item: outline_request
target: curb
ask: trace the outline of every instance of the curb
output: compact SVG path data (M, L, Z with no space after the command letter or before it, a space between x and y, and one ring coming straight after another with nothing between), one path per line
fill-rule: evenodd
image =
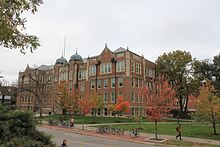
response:
M163 146L162 144L158 143L152 142L145 140L146 138L142 141L139 141L130 139L126 139L114 137L108 136L101 136L103 135L89 133L89 132L93 132L94 131L90 131L90 130L86 132L83 131L79 129L75 128L74 128L70 130L69 130L65 128L55 127L53 125L53 127L45 125L41 126L41 127L49 129L59 130L61 131L70 132L82 135L91 136L96 137L109 139L114 140L118 140L130 142L142 144L154 145Z

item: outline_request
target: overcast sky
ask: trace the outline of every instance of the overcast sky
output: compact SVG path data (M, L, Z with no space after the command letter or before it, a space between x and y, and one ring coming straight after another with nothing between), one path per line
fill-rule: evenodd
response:
M24 70L27 64L31 66L44 64L49 65L54 64L56 59L61 57L62 51L64 47L64 36L66 36L66 52L65 57L69 60L70 56L74 54L77 47L79 53L83 58L100 54L104 48L105 43L108 43L108 47L113 51L120 47L128 48L139 55L143 54L145 58L154 62L162 53L179 49L191 52L192 56L198 59L212 58L220 53L220 0L128 0L44 0L44 4L39 7L39 11L35 15L28 13L24 15L27 17L27 28L26 32L33 34L39 37L41 45L34 53L27 53L25 56L18 51L8 49L1 47L0 58L0 74L10 81L15 81L18 77L18 72Z

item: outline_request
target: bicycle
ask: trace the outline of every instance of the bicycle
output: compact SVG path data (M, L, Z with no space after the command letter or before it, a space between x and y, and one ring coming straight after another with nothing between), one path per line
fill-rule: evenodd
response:
M140 135L140 131L139 133L138 129L133 129L131 133L130 134L131 139L132 138L139 137Z
M111 127L102 125L100 126L96 129L96 133L101 133L99 134L105 133L109 134L110 130L110 128Z

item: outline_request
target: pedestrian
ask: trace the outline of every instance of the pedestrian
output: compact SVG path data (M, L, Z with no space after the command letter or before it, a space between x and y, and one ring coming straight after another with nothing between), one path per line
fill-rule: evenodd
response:
M62 142L61 147L68 147L67 144L67 140L63 140L63 144Z
M71 114L70 123L70 127L74 127L74 118Z
M182 140L181 137L181 124L180 124L176 127L176 131L177 133L176 140L179 136L180 140Z
M59 127L60 125L62 128L63 124L63 119L64 118L60 117Z

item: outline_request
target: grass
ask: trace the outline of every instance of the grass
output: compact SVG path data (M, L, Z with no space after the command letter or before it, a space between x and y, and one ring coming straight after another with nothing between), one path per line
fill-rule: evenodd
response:
M184 147L219 147L219 145L212 145L208 144L196 143L189 142L176 140L169 140L165 142L162 144L167 145L179 146Z
M76 124L80 124L83 122L86 124L115 123L136 123L134 124L123 124L114 125L114 127L120 127L129 130L140 127L138 124L137 120L134 119L136 118L122 118L106 117L102 117L86 116L86 117L78 115L74 115L75 122ZM201 138L209 139L220 140L220 135L212 135L213 131L213 129L211 125L202 125L197 123L193 123L185 121L186 122L181 122L182 126L182 136ZM176 129L177 123L175 122L170 122L172 120L168 120L169 122L159 122L158 125L158 134L172 135L175 136L176 134L175 127ZM155 129L154 122L150 122L144 119L144 121L141 126L143 128L143 132L155 134ZM58 120L61 116L65 120L69 120L69 115L65 115L65 116L57 114L54 114L50 116L44 116L41 120L48 121L49 119ZM220 125L217 125L217 132L220 133ZM175 118L174 121L176 121Z
M84 122L86 124L92 124L109 123L123 123L134 122L138 122L133 118L121 118L107 117L103 117L97 116L99 117L89 116L84 117L86 116L75 115L74 117L75 123L80 124ZM55 114L50 116L45 116L41 119L44 121L48 121L49 119L58 120L59 120L61 116L64 120L69 120L69 115L63 115Z
M211 125L201 125L188 123L184 122L183 124L182 122L182 136L201 138L209 139L220 140L220 135L212 135L213 131L213 129ZM158 134L173 135L173 136L177 134L176 133L175 129L177 125L176 123L172 122L160 122L162 123L158 123ZM142 125L142 128L145 129L141 132L151 133L155 134L155 128L154 123L146 123ZM114 125L115 127L119 127L129 130L140 127L136 124L129 124L127 125ZM217 125L217 131L220 131L220 125Z

